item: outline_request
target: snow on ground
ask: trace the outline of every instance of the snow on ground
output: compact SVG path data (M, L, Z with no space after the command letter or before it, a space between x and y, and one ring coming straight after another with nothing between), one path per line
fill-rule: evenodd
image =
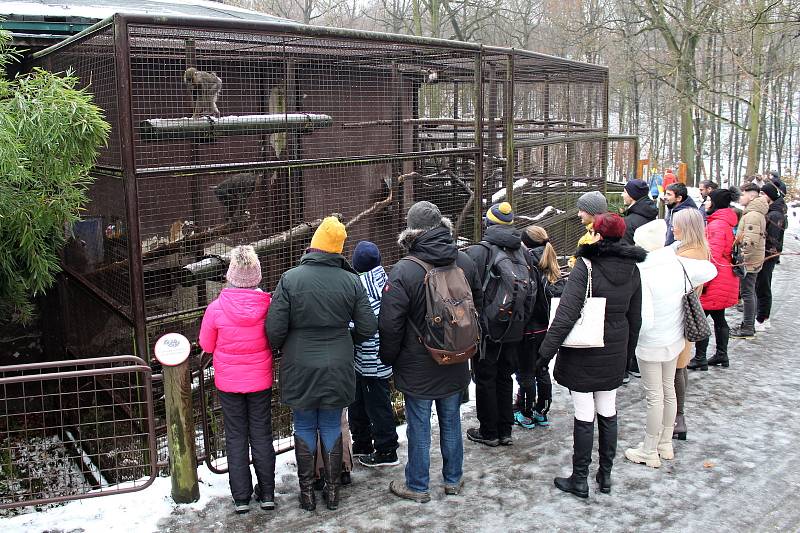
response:
M253 505L250 514L236 516L232 511L226 476L214 475L201 467L201 501L180 507L169 500L170 479L162 478L143 492L78 501L41 513L3 520L3 533L55 531L216 532L239 531L421 531L432 532L515 531L798 531L800 516L800 467L796 459L800 421L797 408L800 374L797 370L798 351L793 332L797 325L796 312L800 303L799 256L785 256L774 272L773 329L751 341L730 339L730 368L691 373L687 402L688 441L675 441L676 459L655 470L623 459L624 450L642 441L645 415L644 391L637 378L617 392L620 423L619 445L613 473L614 486L611 495L599 494L592 479L597 465L596 451L590 469L590 498L583 501L554 489L552 477L570 473L572 416L568 391L555 385L550 428L515 429L512 447L490 448L465 440L464 491L459 497L443 496L437 432L435 422L431 460L431 502L425 505L397 499L387 491L390 479L403 479L403 467L372 469L357 466L338 510L329 512L320 501L315 512L301 511L297 504L297 484L293 453L278 455L275 512L265 513ZM476 425L473 401L462 408L463 430ZM786 233L786 250L800 252L797 229ZM399 428L401 461L406 461L405 428ZM727 321L734 327L742 317L730 310Z

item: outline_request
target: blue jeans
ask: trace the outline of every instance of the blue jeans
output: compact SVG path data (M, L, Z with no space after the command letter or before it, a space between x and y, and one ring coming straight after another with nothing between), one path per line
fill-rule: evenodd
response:
M405 408L407 421L408 458L405 470L406 484L409 489L415 492L428 492L430 476L431 414L433 401L435 400L440 432L440 447L443 460L442 472L445 485L456 485L461 479L463 471L463 445L460 416L461 391L446 398L431 400L416 399L405 394Z
M335 409L295 409L292 411L294 423L294 429L296 436L302 439L308 446L312 453L316 452L317 431L318 432L322 443L325 450L331 450L337 439L341 434L341 424L342 408Z

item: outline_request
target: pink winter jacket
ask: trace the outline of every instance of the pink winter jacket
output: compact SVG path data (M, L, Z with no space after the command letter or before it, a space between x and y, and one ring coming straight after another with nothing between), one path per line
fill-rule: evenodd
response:
M213 363L215 374L215 383L218 389L225 392L238 393L256 392L271 388L273 379L272 364L272 353L266 338L265 321L271 300L271 295L254 289L224 288L220 294L208 307L203 318L199 338L199 342L204 352L213 353Z
M732 271L732 249L734 241L733 229L738 223L737 215L732 208L723 208L715 211L709 216L706 231L706 236L709 243L711 255L711 261L717 269L717 276L705 285L700 298L703 310L722 310L737 304L739 293L739 280Z

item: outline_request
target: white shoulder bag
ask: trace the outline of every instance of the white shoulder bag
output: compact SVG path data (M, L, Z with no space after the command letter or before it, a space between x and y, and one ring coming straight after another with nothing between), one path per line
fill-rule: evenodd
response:
M604 324L606 301L606 297L592 297L592 262L582 257L588 269L588 282L581 314L561 346L573 348L591 348L604 347ZM561 298L552 298L551 303L549 323L551 326L557 309Z

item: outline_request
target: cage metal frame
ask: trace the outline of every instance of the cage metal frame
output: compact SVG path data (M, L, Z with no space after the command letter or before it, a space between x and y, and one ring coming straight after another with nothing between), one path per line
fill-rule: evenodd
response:
M247 165L223 164L225 170L238 169L298 168L325 165L338 165L358 163L415 161L439 155L461 156L475 160L474 196L471 231L465 232L469 241L480 240L482 215L492 190L487 190L484 173L492 170L486 162L487 148L504 161L503 177L508 201L514 203L516 162L520 149L541 146L547 159L552 146L573 146L579 143L599 142L602 162L608 159L608 68L517 49L485 46L479 44L403 35L302 25L297 23L261 21L219 20L191 17L179 18L117 14L72 37L34 55L34 60L41 61L111 28L113 32L114 63L119 151L119 169L98 164L97 171L121 177L123 182L128 239L130 306L127 311L70 268L65 268L68 275L130 323L133 330L133 352L147 358L149 352L147 328L155 319L145 311L144 285L137 177L174 173L189 176L209 169L204 164L189 165L184 168L141 168L137 166L137 142L135 132L130 27L169 28L181 31L196 30L248 34L271 34L323 40L352 41L367 46L393 44L439 50L444 54L459 53L474 58L472 89L475 105L473 121L474 140L471 147L452 146L442 150L414 150L404 153L374 154L355 157L334 155L322 160L284 160ZM548 84L567 83L582 80L597 84L603 94L602 122L597 131L586 132L578 131L519 140L515 138L515 86L536 82L545 83L545 102L549 102ZM602 164L599 188L605 192L606 164ZM498 91L502 109L497 109ZM486 105L486 97L495 99ZM163 320L171 317L154 317Z

